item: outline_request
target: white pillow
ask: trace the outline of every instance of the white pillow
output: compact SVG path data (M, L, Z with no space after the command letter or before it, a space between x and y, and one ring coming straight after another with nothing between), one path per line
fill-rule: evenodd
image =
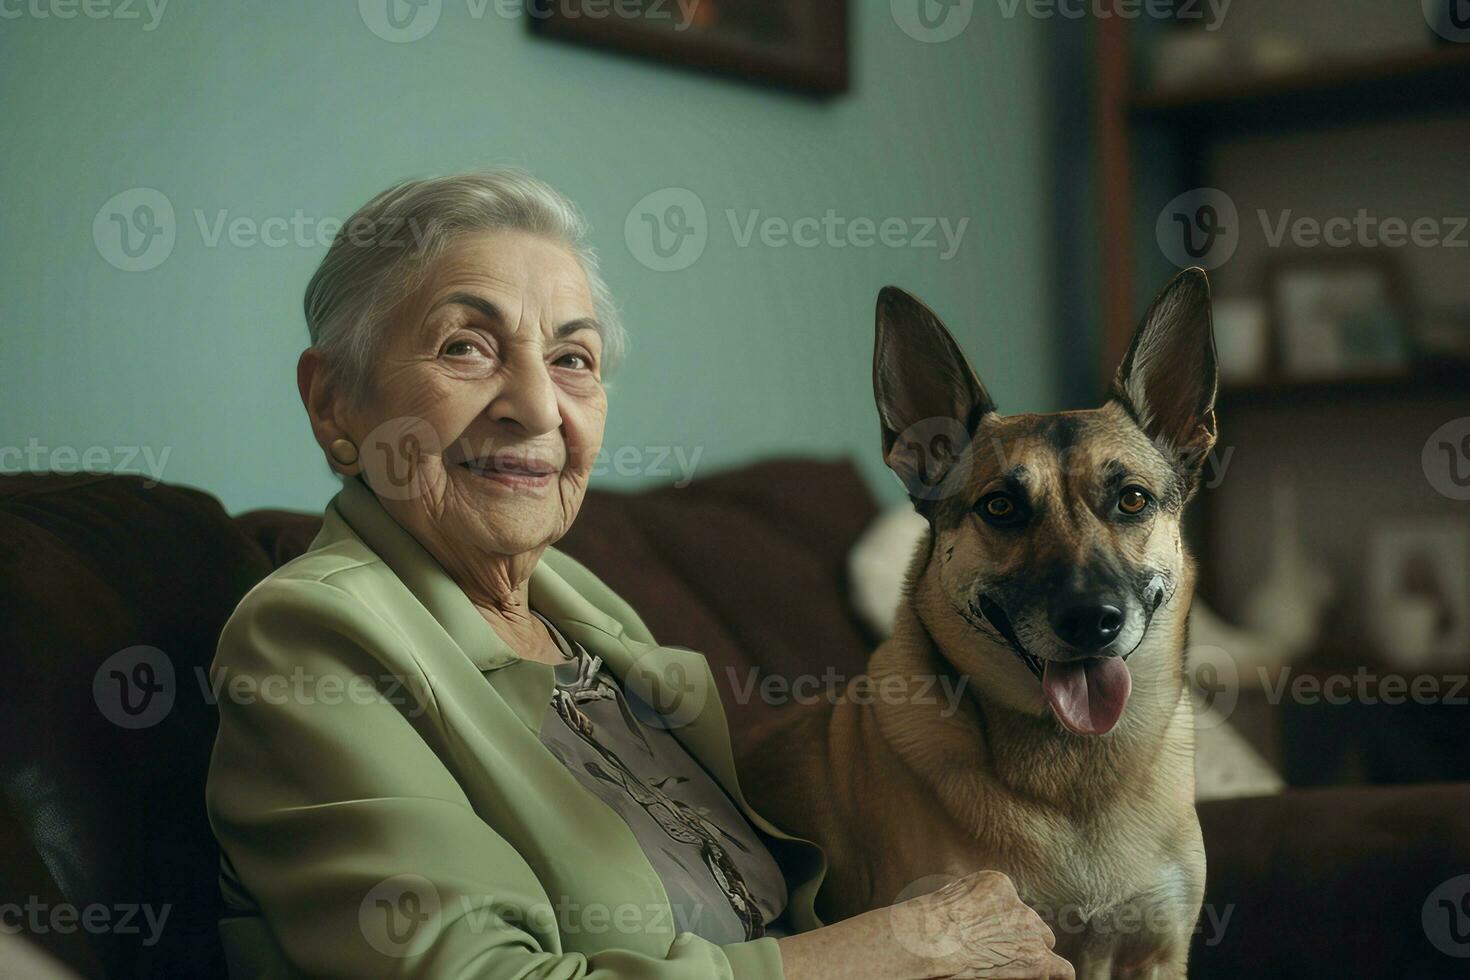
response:
M852 605L864 622L881 638L892 633L896 611L912 554L927 529L927 522L906 504L885 511L868 527L849 555L848 568ZM1193 692L1198 710L1196 729L1196 795L1199 800L1274 794L1285 788L1280 775L1230 725L1214 707L1206 707L1198 690ZM1213 635L1218 632L1219 619L1196 597L1191 614L1191 632L1199 621Z
M927 521L906 504L884 511L870 524L848 556L848 576L853 606L863 621L880 638L887 638L893 630L898 602L911 557L927 527Z

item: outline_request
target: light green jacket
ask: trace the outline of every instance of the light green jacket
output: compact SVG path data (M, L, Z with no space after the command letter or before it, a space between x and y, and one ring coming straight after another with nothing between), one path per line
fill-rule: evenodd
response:
M206 791L209 817L225 858L222 887L257 904L263 914L227 917L220 925L232 976L575 978L659 980L764 980L783 976L774 938L721 946L675 931L666 892L624 820L584 788L540 742L537 733L554 685L551 666L521 659L497 636L441 566L387 514L368 487L351 479L326 511L324 526L308 552L275 572L246 595L222 633L210 680L218 687L220 724ZM579 563L548 549L530 580L530 604L666 713L676 737L721 784L753 825L769 835L789 883L789 921L800 931L820 926L812 906L826 866L818 848L783 833L750 809L737 784L725 715L705 659L692 652L659 646L632 609Z

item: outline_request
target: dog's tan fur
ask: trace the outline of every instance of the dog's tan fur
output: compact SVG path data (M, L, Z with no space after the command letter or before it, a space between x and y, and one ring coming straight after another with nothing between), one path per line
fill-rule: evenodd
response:
M1022 897L1050 921L1079 978L1182 977L1204 886L1204 853L1193 803L1193 712L1184 682L1185 623L1195 575L1180 534L1180 516L1214 436L1214 363L1204 274L1191 270L1170 286L1144 320L1109 402L1096 411L1001 417L957 350L933 353L949 336L937 322L911 323L903 318L933 316L916 303L885 331L881 300L877 389L888 461L905 479L931 526L913 559L893 634L869 659L866 695L787 710L742 753L742 779L754 804L781 826L820 843L830 862L817 910L827 922L894 903L976 870L995 869L1012 876ZM1100 736L1074 736L1053 719L1037 680L1001 635L973 611L975 594L1026 577L1029 568L1078 568L1099 554L1123 567L1158 571L1167 588L1127 661L1134 689L1114 730ZM1001 533L975 516L975 502L1006 477L1021 471L1038 516L1028 533ZM1112 521L1104 514L1105 474L1119 471L1156 495L1157 508L1147 521ZM922 435L916 448L899 427L935 415L962 423L971 438L958 454ZM1013 623L1025 646L1047 659L1048 642L1032 616ZM928 693L936 676L966 684L956 712ZM919 387L912 406L903 406L905 385Z

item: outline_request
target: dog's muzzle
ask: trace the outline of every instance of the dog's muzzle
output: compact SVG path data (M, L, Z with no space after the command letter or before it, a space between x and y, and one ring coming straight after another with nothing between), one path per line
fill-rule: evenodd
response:
M1010 646L1017 657L1038 680L1042 679L1043 669L1040 659L1028 652L1021 642L1004 610L993 600L982 594L976 601L977 611Z
M1016 632L1008 616L999 604L987 595L981 594L973 603L972 610L1004 639L1021 662L1039 681L1044 673L1044 664L1042 660L1028 651ZM1143 632L1129 650L1121 654L1093 654L1105 656L1118 656L1125 662L1140 645L1150 626L1154 613L1168 600L1168 584L1163 576L1154 575L1145 588L1142 597L1144 605L1144 627Z

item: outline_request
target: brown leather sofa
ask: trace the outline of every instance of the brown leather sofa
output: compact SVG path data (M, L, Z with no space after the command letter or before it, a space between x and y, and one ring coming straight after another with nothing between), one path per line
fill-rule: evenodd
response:
M223 975L216 931L215 848L203 813L202 786L216 726L207 673L219 629L245 590L307 546L320 520L316 516L263 510L233 518L201 491L116 475L0 476L0 745L0 919L85 976L209 977ZM793 461L760 464L695 483L631 496L593 492L564 546L631 602L661 640L706 652L722 684L750 669L779 674L859 671L871 642L845 602L844 557L876 508L860 478L847 464ZM1426 935L1429 894L1445 880L1470 872L1470 784L1306 791L1200 806L1210 866L1207 902L1224 932L1205 926L1195 944L1193 978L1470 976L1470 961L1448 957ZM730 703L736 738L764 705Z

